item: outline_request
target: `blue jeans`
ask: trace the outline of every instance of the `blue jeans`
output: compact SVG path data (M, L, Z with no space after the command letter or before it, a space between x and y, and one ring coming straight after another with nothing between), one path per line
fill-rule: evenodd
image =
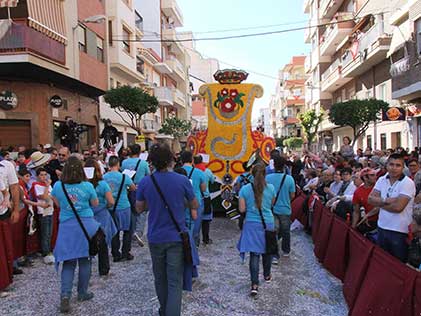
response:
M52 225L52 215L48 215L50 216L41 216L40 219L40 224L41 232L40 230L41 236L41 247L42 255L44 256L48 255L51 251L51 245Z
M284 253L290 253L290 230L291 224L290 215L285 215L275 214L275 226L277 230L278 235L278 239L281 239L281 248Z
M406 241L407 237L407 234L399 232L387 230L378 227L378 245L383 249L400 260L405 263L407 261L408 251L408 245Z
M249 263L251 280L252 285L259 285L259 270L260 254L258 254L251 252L250 255L250 259ZM263 273L264 277L269 277L271 273L271 269L272 257L273 256L264 254L262 255L263 267Z
M198 207L197 212L197 218L194 222L193 234L193 238L196 245L198 247L200 243L200 233L204 209L204 203L202 198L200 201L199 209Z
M145 233L145 227L146 225L148 212L146 211L143 212L139 214L132 212L131 223L131 229L132 235L138 232L140 237L142 237Z
M63 266L61 274L61 297L63 298L65 297L70 298L72 293L73 281L77 262L79 266L78 285L78 295L83 295L87 293L91 272L91 261L87 258L80 258L78 259L68 260L63 262Z
M158 299L160 303L160 316L179 316L181 313L182 291L183 282L184 260L182 242L167 242L169 243L149 244L152 261L153 270L155 282L155 287Z

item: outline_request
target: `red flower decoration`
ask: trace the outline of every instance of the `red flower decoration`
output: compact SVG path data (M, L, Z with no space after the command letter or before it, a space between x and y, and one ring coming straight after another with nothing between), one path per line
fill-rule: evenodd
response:
M221 111L224 112L228 113L233 112L236 106L236 103L232 100L228 98L221 103Z
M231 89L230 91L230 95L233 99L234 98L238 95L238 90L236 89Z
M225 87L221 92L222 95L224 96L228 95L228 91Z

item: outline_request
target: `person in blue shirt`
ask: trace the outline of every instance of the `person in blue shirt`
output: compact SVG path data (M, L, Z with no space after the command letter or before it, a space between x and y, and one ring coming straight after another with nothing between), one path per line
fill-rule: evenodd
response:
M236 180L234 184L234 192L238 195L242 187L247 184L252 183L253 183L253 177L250 172L251 168L251 164L249 167L248 162L249 161L244 161L242 164L243 169L245 172L240 175ZM240 217L238 219L238 226L240 230L242 230L244 222L245 216L244 214L240 213Z
M62 263L61 282L61 296L60 311L67 314L70 310L70 299L72 291L75 270L77 265L79 266L78 293L78 301L85 301L93 298L93 293L88 292L88 288L91 271L91 261L89 255L89 244L87 239L82 230L73 210L67 199L63 190L63 185L77 213L81 219L82 223L90 237L94 236L101 225L94 218L94 214L92 208L98 206L98 200L95 189L91 183L87 182L81 162L77 157L69 157L63 169L61 180L56 182L51 193L55 204L60 207L59 226L57 239L54 251L54 256L56 261L56 265Z
M121 167L122 172L127 169L136 171L136 174L131 178L136 186L137 186L142 178L149 174L150 174L149 165L146 161L144 161L139 158L141 147L137 144L133 144L129 146L130 154L130 158L123 160ZM147 211L137 215L135 208L136 200L136 191L129 191L129 199L131 206L132 215L131 222L131 226L132 236L136 239L140 246L144 247L144 243L142 239L144 233L147 216Z
M94 217L100 224L105 235L105 239L102 239L99 249L98 256L98 271L100 276L104 276L108 275L110 268L108 247L110 247L112 239L117 234L117 228L111 215L108 209L114 205L114 200L111 189L107 182L103 180L103 178L99 164L92 158L88 158L85 163L85 167L90 167L94 168L94 173L93 178L89 180L93 185L97 194L99 202L98 206L93 208Z
M203 197L202 193L206 191L206 185L207 179L204 172L193 166L193 156L192 152L188 151L181 152L181 160L183 164L183 167L186 171L189 179L193 186L193 188L196 198L199 202L199 206L197 219L194 221L194 225L193 234L196 246L198 247L200 243L200 235L201 225L203 217Z
M160 305L159 315L173 316L181 314L182 291L183 281L188 282L185 278L189 278L191 287L191 269L189 274L185 273L185 269L188 265L184 263L183 247L179 232L169 213L172 212L174 219L182 231L187 232L185 211L185 203L187 199L191 211L191 215L194 220L197 216L197 209L199 205L194 193L193 188L188 178L169 170L173 162L173 155L168 145L164 144L155 144L150 148L149 159L156 170L153 174L142 179L138 186L137 193L137 210L142 213L147 207L149 211L148 222L148 241L152 260L153 272L155 280L155 288ZM153 182L153 176L168 205L164 202Z
M133 256L130 252L131 248L132 234L130 230L131 222L131 209L128 197L127 190L131 191L135 191L136 187L132 180L126 175L120 173L120 162L118 156L111 156L108 163L109 167L109 172L106 173L103 178L108 184L110 186L115 203L113 210L113 215L119 232L123 230L123 240L121 252L120 251L120 237L118 232L113 238L111 244L111 251L114 263L124 260L133 260ZM120 196L118 198L118 194L121 184L123 184Z
M275 199L275 203L273 207L273 212L275 216L275 222L278 233L278 238L282 239L281 246L283 256L288 257L290 253L290 230L291 222L290 218L291 214L291 201L295 195L295 182L292 176L286 174L284 170L286 163L286 159L280 156L274 158L275 173L266 176L266 181L274 186L276 193L280 195ZM277 258L274 258L273 264L277 264ZM282 187L280 188L281 183L282 183Z
M274 218L271 210L275 197L275 191L273 185L266 182L265 177L265 165L261 163L257 163L252 169L252 174L254 178L253 184L247 184L239 191L239 211L246 214L245 221L241 235L237 247L243 259L246 252L250 252L251 295L254 296L258 294L259 276L259 267L260 255L262 256L263 264L263 274L266 282L271 282L271 268L272 256L265 254L266 249L265 231L259 209L260 210L268 230L274 230Z

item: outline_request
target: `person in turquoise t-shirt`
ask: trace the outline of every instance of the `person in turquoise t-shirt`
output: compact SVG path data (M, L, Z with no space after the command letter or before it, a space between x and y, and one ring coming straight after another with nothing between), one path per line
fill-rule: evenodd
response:
M113 215L116 222L118 231L123 231L123 242L121 252L120 251L120 238L118 232L113 238L111 244L113 259L114 262L118 262L124 260L133 260L134 256L130 254L131 246L132 234L130 230L131 222L131 208L127 193L127 189L130 191L135 191L136 187L132 180L126 175L119 172L120 166L119 158L116 155L109 158L109 172L105 174L103 178L108 184L110 186L115 203ZM120 196L117 198L120 187L123 182L123 184Z
M141 149L138 144L134 144L129 146L130 154L130 158L123 160L121 167L122 172L126 169L131 170L135 170L136 174L132 178L132 179L136 186L145 176L150 174L149 164L145 161L140 159L139 157ZM132 190L129 194L129 202L130 200L132 214L131 223L132 238L134 237L138 242L140 246L144 247L144 242L142 238L144 234L147 217L148 212L143 212L139 214L136 211L136 192Z
M279 192L279 195L275 202L273 209L275 216L275 222L278 233L278 238L282 239L281 246L283 256L288 257L290 252L290 230L291 222L290 218L291 212L291 201L295 195L295 181L290 175L286 175L284 171L286 160L282 157L275 157L274 160L275 173L270 174L266 176L266 181L274 186L276 193ZM274 264L277 264L277 259L274 259ZM282 182L283 182L280 192L279 189Z
M186 151L181 153L181 160L183 164L183 167L186 171L189 179L192 184L196 199L199 201L200 206L198 210L197 218L194 223L194 228L193 235L196 245L199 246L200 240L200 234L201 226L203 215L203 201L202 192L206 192L206 185L207 179L205 175L202 171L197 168L193 167L193 156L192 152Z

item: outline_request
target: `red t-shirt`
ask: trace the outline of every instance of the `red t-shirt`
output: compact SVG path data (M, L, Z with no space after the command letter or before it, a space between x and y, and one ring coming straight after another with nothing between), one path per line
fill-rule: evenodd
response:
M353 204L357 204L364 207L365 209L366 214L374 208L375 207L369 204L368 203L368 197L372 190L373 190L374 186L368 188L363 185L362 185L356 189L354 193L352 202ZM377 221L378 219L378 214L375 215L370 217L369 216L369 221Z

